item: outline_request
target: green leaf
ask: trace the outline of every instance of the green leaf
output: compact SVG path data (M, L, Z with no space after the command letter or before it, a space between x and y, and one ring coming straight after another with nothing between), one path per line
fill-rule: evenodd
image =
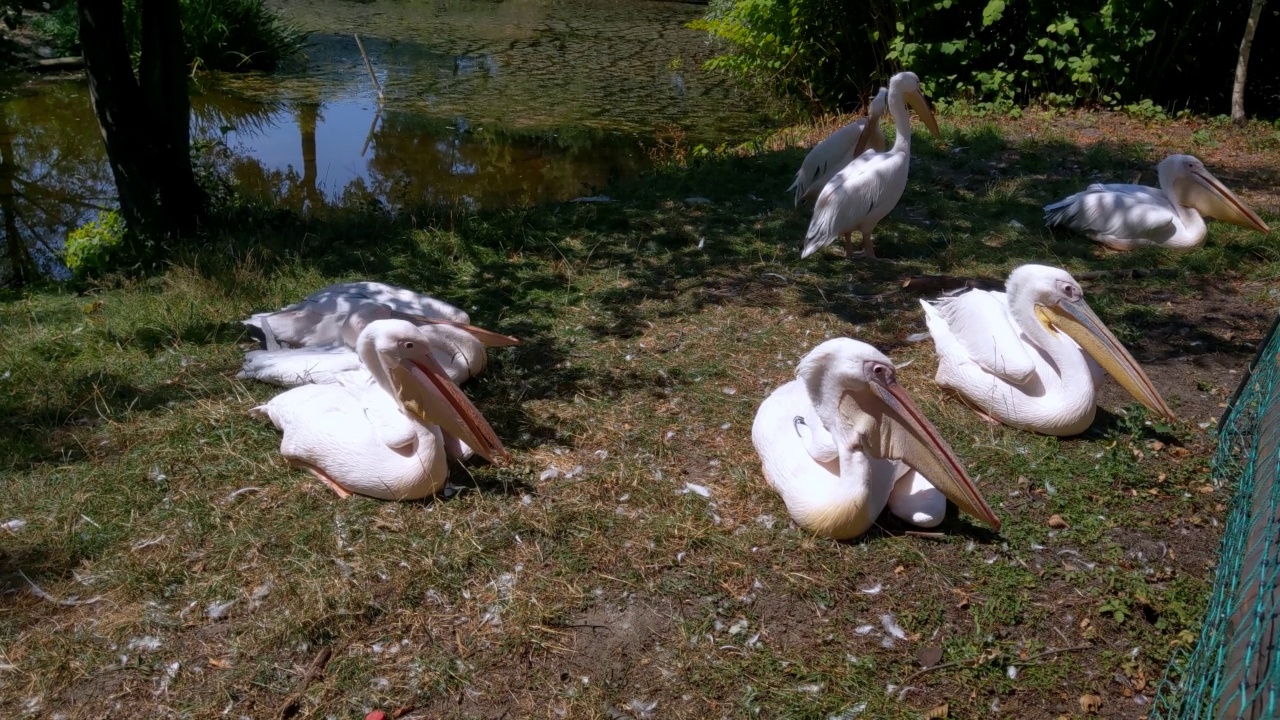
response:
M983 26L989 26L1001 19L1006 6L1005 0L990 0L983 11Z

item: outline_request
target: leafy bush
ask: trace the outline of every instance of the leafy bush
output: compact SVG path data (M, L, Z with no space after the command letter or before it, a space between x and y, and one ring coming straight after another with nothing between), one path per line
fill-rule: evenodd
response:
M230 71L247 70L269 70L282 60L297 53L308 35L287 23L261 0L181 0L183 31L188 62L196 68ZM78 23L75 2L65 2L34 22L33 26L48 38L50 46L64 55L79 52ZM141 32L140 0L124 0L126 30L133 55L137 59Z
M1032 101L1061 105L1098 103L1121 108L1147 99L1161 106L1224 107L1249 4L1224 0L980 0L867 0L856 8L828 0L714 0L705 18L693 24L727 44L731 52L713 59L709 65L760 82L785 95L799 96L824 107L852 107L896 69L908 68L920 75L929 95L1001 110ZM1274 99L1280 95L1280 52L1265 34L1278 32L1261 23L1250 68L1252 108L1277 107Z
M82 277L98 274L112 267L120 261L119 255L125 246L125 222L117 211L99 212L96 220L82 225L69 233L66 240L64 262L76 277Z

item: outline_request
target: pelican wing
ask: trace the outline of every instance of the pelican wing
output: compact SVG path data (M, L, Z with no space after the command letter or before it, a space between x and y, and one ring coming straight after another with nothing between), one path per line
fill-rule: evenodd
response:
M315 306L323 313L338 312L349 313L357 304L372 302L384 305L397 312L447 320L457 323L470 324L470 318L466 312L451 304L424 294L383 283L370 281L358 281L332 285L311 294L300 303L285 309L294 309L303 304Z
M256 350L246 353L244 363L237 377L243 379L251 379L288 388L306 384L325 384L335 382L340 374L356 371L368 374L355 352L344 346L327 346L274 350Z
M801 258L806 258L832 242L843 233L852 231L882 198L888 178L892 176L897 166L908 159L901 153L874 153L868 152L857 157L827 183L816 202L812 219L806 235Z
M1176 212L1161 190L1144 186L1125 184L1093 184L1086 190L1044 207L1046 227L1065 227L1092 238L1143 239L1158 241L1176 231Z
M418 435L414 422L404 414L393 398L374 382L362 382L360 378L343 379L339 384L355 398L370 428L379 441L388 448L398 452L412 452Z
M854 156L854 150L868 122L865 117L841 128L814 146L806 156L789 190L795 189L795 202L797 206L819 193L833 176L847 165ZM882 150L884 145L883 135L878 133L878 124L873 131L880 137L878 150ZM875 147L874 136L870 144Z
M968 359L995 376L1015 384L1024 383L1034 375L1036 366L1009 311L1004 293L975 290L957 296L940 298L933 306L923 302L927 315L931 311L944 322L947 329Z

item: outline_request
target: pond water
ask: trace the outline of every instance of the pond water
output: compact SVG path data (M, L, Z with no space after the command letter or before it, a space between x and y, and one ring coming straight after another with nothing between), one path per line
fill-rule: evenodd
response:
M313 212L359 199L375 199L392 209L432 204L485 207L554 201L595 194L609 183L644 172L659 138L716 144L757 133L771 121L767 104L700 68L713 51L702 33L684 27L706 8L686 3L632 0L274 0L287 19L312 34L303 56L270 74L199 75L192 97L194 134L210 146L217 163L245 192L301 212ZM0 210L7 240L18 236L41 271L61 274L56 258L67 232L112 204L113 187L83 78L29 80L0 94ZM358 33L369 58L376 86L352 35ZM19 244L6 242L10 268Z

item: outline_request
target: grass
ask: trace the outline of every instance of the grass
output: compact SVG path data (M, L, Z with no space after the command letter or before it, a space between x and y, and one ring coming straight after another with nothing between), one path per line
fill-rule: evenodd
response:
M943 144L920 139L906 197L882 227L877 249L897 264L848 263L835 250L801 263L796 251L808 219L783 191L804 153L783 136L662 169L608 191L618 201L600 205L555 204L487 213L386 215L363 208L309 221L255 210L159 276L77 292L56 285L0 297L0 486L6 499L0 542L0 710L8 717L275 717L323 647L332 659L298 696L298 717L361 717L371 709L409 709L404 717L920 717L945 702L952 717L1081 715L1080 696L1099 695L1101 717L1140 717L1173 650L1194 640L1230 490L1209 483L1214 421L1271 318L1277 251L1272 239L1214 224L1207 247L1191 255L1105 254L1080 238L1052 237L1039 226L1039 206L1095 179L1151 179L1156 160L1209 126L1189 121L1149 124L1110 115L1027 116L1015 122L949 117ZM234 379L246 340L237 321L254 310L282 305L334 280L369 277L421 289L464 306L477 324L524 338L519 349L491 352L489 372L466 387L516 458L510 467L453 467L450 497L405 504L338 498L278 457L279 434L246 415L274 389ZM952 516L939 539L906 535L891 517L861 540L838 544L801 533L763 482L748 434L755 408L813 344L839 334L875 343L900 365L902 382L952 443L1006 524L999 535ZM905 341L924 329L915 296L900 286L913 273L1000 277L1030 259L1085 270L1161 267L1174 275L1086 282L1089 302L1136 354L1183 419L1157 429L1113 386L1104 391L1098 422L1085 436L1057 440L985 425L933 385L931 345ZM1213 127L1201 159L1273 223L1270 129ZM939 652L943 666L920 675L919 655Z

